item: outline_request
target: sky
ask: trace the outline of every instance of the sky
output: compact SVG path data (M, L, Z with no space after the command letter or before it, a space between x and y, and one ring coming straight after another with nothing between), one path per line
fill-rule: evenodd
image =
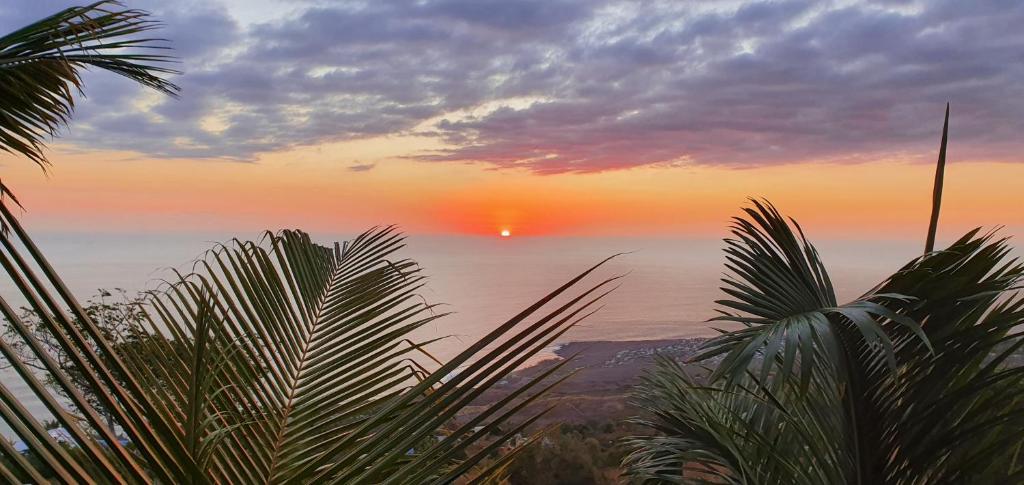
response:
M151 10L179 60L181 97L173 100L103 72L88 72L72 125L50 143L48 175L26 160L0 155L0 176L26 206L25 223L38 230L99 232L246 231L292 227L340 233L393 222L413 233L496 235L505 228L517 236L718 236L747 197L767 197L815 234L840 240L923 238L930 207L931 185L945 102L952 104L949 164L941 230L948 239L971 227L1005 225L1009 233L1024 233L1019 199L1024 179L1024 28L1024 3L1007 1L775 1L513 0L325 1L303 0L126 0L129 7ZM0 4L0 33L76 3L57 0L9 0Z

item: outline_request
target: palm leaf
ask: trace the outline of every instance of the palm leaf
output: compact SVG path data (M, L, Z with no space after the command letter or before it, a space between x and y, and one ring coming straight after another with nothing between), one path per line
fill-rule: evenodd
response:
M159 52L166 49L162 39L137 36L159 27L143 10L123 9L117 1L100 1L87 6L69 8L0 37L0 149L26 157L45 169L49 163L43 151L44 138L52 135L68 122L74 107L74 93L82 91L80 73L83 68L93 67L112 72L169 95L175 95L180 89L162 76L177 72L166 65L172 58Z
M424 342L415 340L416 330L443 316L417 296L424 277L413 261L392 258L404 243L394 228L373 229L350 242L343 253L316 244L304 233L293 231L265 235L261 242L237 241L214 248L196 263L194 273L179 275L148 296L145 305L149 351L121 351L106 344L8 210L0 206L16 238L4 238L6 269L45 320L54 334L60 336L132 444L123 447L74 392L64 424L75 431L85 452L101 438L105 444L86 456L68 455L60 445L48 446L47 435L31 429L39 421L12 401L0 411L44 465L35 471L69 481L115 481L179 483L304 483L322 481L350 483L450 481L470 471L496 443L485 443L500 426L506 437L524 429L536 416L507 428L504 424L553 384L554 368L473 418L460 417L460 410L591 312L616 278L599 281L573 296L567 294L601 265L584 272L483 337L441 366L423 357ZM84 323L82 332L72 325L66 308ZM15 460L8 473L26 473ZM87 418L80 426L71 411Z
M734 218L732 228L734 238L726 239L726 267L733 275L723 279L723 291L732 298L715 302L727 308L714 321L738 323L746 327L708 341L695 361L721 355L725 357L712 376L713 381L722 377L738 380L760 359L759 380L765 380L776 367L780 379L799 374L804 387L808 386L812 367L825 366L844 372L849 365L846 361L861 343L882 349L877 357L895 368L894 334L910 333L923 339L924 335L916 322L887 308L884 302L906 298L894 292L870 294L843 305L837 304L832 283L815 247L808 241L796 221L787 221L771 203L752 200L753 207L743 209L747 218Z
M625 443L634 450L624 459L625 474L635 483L776 483L799 484L847 483L855 464L842 439L846 423L841 409L833 405L839 398L826 379L813 378L812 392L801 392L796 386L770 387L751 372L727 386L697 384L678 363L664 356L642 379L633 397L635 406L651 411L651 416L634 420L639 424L656 431L658 435L631 437Z
M883 464L892 483L910 483L924 476L934 483L1012 482L1011 476L1021 473L1022 466L1012 458L1018 435L1024 428L1024 402L1017 398L1024 389L1024 368L1019 360L1019 350L1024 344L1019 326L1024 322L1024 304L1017 292L1024 268L1009 256L1010 249L1006 240L974 230L944 250L925 255L897 272L883 286L881 291L896 290L919 296L916 301L904 303L904 311L912 318L925 321L924 329L935 352L923 348L915 341L900 347L899 361L905 362L898 379L872 379L871 401L877 403L882 427L881 454L890 458Z
M653 416L639 421L659 434L632 438L633 452L623 464L637 482L728 483L863 483L908 484L937 483L1012 483L1024 476L1024 465L1019 460L1019 435L1024 429L1024 369L1019 358L1024 344L1024 301L1016 293L1024 274L1023 266L1009 257L1008 241L974 230L945 249L915 259L881 283L866 299L875 298L884 311L871 316L854 314L868 311L849 304L824 313L816 332L836 335L836 346L811 338L812 348L806 351L800 339L777 338L779 320L771 320L719 337L717 345L734 345L732 352L748 352L751 340L761 347L754 353L767 362L759 365L751 356L743 373L703 385L695 383L676 362L665 360L642 381L635 393L636 404ZM890 345L884 345L848 328L859 318L888 336ZM896 322L896 318L923 322L918 332ZM803 366L806 354L816 358L814 365ZM831 319L847 319L846 328ZM790 372L807 381L787 378ZM721 365L730 365L728 352ZM757 332L767 332L768 338L757 337Z
M822 310L807 310L826 286L817 284L813 262L798 268L814 250L785 253L795 239L784 231L740 234L750 246L730 247L730 265L744 272L743 288L729 293L739 299L729 307L746 309L754 317L728 316L749 326L720 336L709 344L710 352L724 356L717 379L706 385L695 384L675 362L665 361L642 381L634 396L639 406L654 416L639 421L659 434L632 439L633 452L624 463L630 476L640 482L725 483L853 483L918 484L943 483L1014 483L1024 476L1018 436L1024 429L1024 370L1020 358L1024 342L1024 301L1017 295L1024 269L1010 254L1007 240L973 230L944 250L931 252L908 263L859 301ZM761 227L782 227L771 209L760 209ZM802 296L770 293L786 285L788 291L801 291L795 280L804 282ZM804 312L786 318L787 310Z
M949 112L950 108L948 102L946 108L939 153L936 169L933 188L932 208L928 232L926 238L925 253L933 252L936 238L943 187L946 158L946 153L948 138Z

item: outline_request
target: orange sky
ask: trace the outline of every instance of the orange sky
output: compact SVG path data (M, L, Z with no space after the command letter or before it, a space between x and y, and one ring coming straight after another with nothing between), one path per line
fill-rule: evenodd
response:
M811 163L747 169L704 167L650 167L590 174L537 175L523 171L491 169L481 165L421 162L401 158L404 153L424 147L421 140L388 138L326 145L264 155L255 163L145 159L129 153L72 151L58 146L48 152L54 165L48 178L28 161L2 156L4 182L13 188L28 209L24 219L30 227L42 230L105 232L138 231L247 231L293 227L322 232L351 232L377 224L397 223L410 233L496 234L505 227L515 235L721 236L727 220L747 196L765 196L799 220L814 236L844 239L897 239L921 237L927 223L933 166L890 161L845 165ZM1018 203L1024 165L958 161L952 151L941 227L948 238L974 226L1007 225L1009 233L1020 232L1024 222ZM357 173L347 168L354 163L377 163L372 170Z
M73 118L47 152L54 165L49 178L27 160L0 153L0 175L27 207L26 225L46 231L237 232L296 227L316 232L349 233L374 225L396 223L411 233L575 235L719 237L748 196L767 197L802 222L812 235L841 239L921 239L926 228L943 105L952 103L949 167L941 232L948 239L974 226L1009 225L1008 234L1024 232L1019 200L1024 176L1020 140L1024 110L1019 71L1024 9L997 2L821 2L654 2L638 10L629 2L500 2L481 10L476 2L296 2L273 0L132 1L133 6L153 11L182 73L168 78L182 87L181 98L167 97L100 69L86 73ZM0 4L0 32L45 16L71 0ZM154 159L160 155L209 159Z

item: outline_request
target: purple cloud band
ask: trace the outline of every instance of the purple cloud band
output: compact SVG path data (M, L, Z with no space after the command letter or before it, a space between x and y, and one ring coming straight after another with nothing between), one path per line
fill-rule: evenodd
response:
M586 172L675 163L750 166L812 160L850 161L894 156L914 158L934 153L944 102L954 103L952 156L1012 160L1020 154L1024 112L1024 4L1019 2L938 0L923 2L713 2L550 0L472 0L376 1L363 2L293 2L294 14L260 23L240 25L231 6L209 7L206 2L132 2L131 6L149 8L168 25L165 32L183 59L182 100L158 100L140 113L139 90L107 75L87 80L89 98L66 139L81 146L134 150L157 157L204 157L249 160L258 154L295 146L384 135L415 134L443 139L447 149L414 155L425 161L478 161L498 167L522 167L540 173ZM66 2L52 1L0 7L0 28L6 29L53 11Z

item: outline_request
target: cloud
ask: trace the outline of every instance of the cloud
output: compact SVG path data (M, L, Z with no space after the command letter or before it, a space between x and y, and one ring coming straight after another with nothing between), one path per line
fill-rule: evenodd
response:
M376 163L355 163L349 166L348 170L355 172L366 172L371 170L376 167Z
M89 75L86 99L65 139L80 146L134 150L153 156L253 160L258 154L292 147L386 135L417 134L445 141L445 149L413 155L427 162L479 162L502 168L521 167L540 173L587 172L679 163L751 166L813 160L852 161L891 157L933 157L945 101L953 102L951 157L1011 159L1019 154L1024 118L1024 6L995 0L965 3L952 0L884 2L828 2L794 1L680 2L648 0L466 0L295 2L292 14L258 23L240 23L237 8L199 3L159 3L154 0L137 5L154 9L183 60L182 99L160 99L110 75ZM53 11L61 2L33 2L25 10L0 8L2 26Z

